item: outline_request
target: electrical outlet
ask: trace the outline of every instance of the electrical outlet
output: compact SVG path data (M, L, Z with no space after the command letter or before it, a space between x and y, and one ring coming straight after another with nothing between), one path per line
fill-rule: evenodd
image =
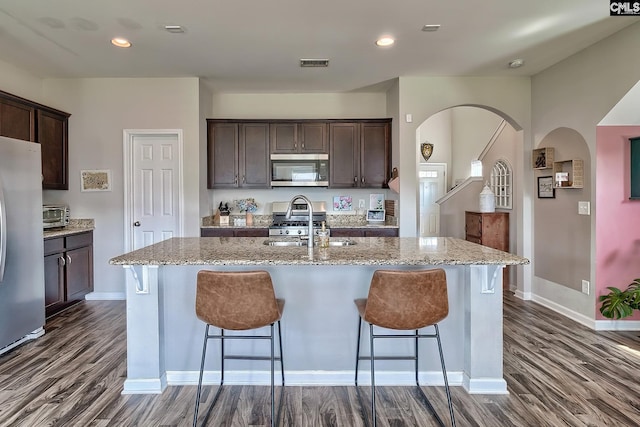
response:
M588 201L579 201L578 204L578 214L581 215L590 215L590 202Z
M582 293L589 295L589 291L590 285L589 281L585 280L582 280Z
M359 199L358 204L358 209L363 210L365 209L365 200L363 199Z

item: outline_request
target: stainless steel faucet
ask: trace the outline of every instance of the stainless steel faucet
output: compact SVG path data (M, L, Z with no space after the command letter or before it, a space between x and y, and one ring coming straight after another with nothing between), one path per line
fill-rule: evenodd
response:
M305 201L307 203L308 213L308 247L312 249L314 244L313 221L313 208L312 203L306 196L302 195L295 195L290 201L285 216L286 220L291 218L294 202L300 199Z

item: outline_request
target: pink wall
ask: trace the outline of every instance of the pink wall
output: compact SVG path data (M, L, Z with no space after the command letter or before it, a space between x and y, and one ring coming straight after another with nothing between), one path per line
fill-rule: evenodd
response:
M612 286L623 289L634 279L640 277L640 200L629 201L629 168L629 138L640 136L640 126L598 126L596 137L596 221L596 296L608 293L607 286ZM599 310L600 305L596 298L596 319L604 319ZM640 320L640 313L636 313L627 320Z

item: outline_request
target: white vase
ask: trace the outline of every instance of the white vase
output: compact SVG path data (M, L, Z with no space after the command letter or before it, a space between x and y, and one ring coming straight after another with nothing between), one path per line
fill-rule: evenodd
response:
M495 212L495 195L488 185L489 184L485 184L485 185L479 196L479 211L483 213L490 213Z

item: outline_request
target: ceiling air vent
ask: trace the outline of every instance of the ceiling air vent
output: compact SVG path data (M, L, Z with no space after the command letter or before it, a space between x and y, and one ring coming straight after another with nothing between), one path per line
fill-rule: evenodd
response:
M301 59L300 62L300 67L328 67L329 61L328 59Z

